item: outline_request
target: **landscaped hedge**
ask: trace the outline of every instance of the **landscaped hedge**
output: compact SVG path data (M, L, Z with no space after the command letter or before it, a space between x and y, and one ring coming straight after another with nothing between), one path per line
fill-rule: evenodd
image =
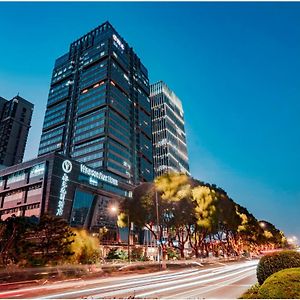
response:
M277 252L270 254L266 255L260 259L259 263L257 267L257 278L260 285L262 285L267 278L273 274L281 270L289 268L295 268L300 267L300 253L299 253L295 251L279 251L281 252Z
M290 268L288 269L282 270L270 276L263 284L259 289L258 294L260 299L300 299L300 268Z

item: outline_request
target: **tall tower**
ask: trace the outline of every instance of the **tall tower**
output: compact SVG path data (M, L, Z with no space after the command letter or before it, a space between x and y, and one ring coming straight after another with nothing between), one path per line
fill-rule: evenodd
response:
M0 165L5 166L11 166L22 162L28 136L33 110L34 105L18 95L9 101L1 97L0 98Z
M184 125L184 115L181 101L175 94L163 81L160 81L150 86L150 94L152 115L153 145L154 169L154 173L155 177L167 172L181 172L189 174L189 168L187 152L186 137Z
M125 182L136 184L153 179L153 168L151 126L151 111L149 95L149 83L147 70L133 50L116 31L109 22L105 23L81 37L70 45L69 52L57 59L53 70L50 89L39 149L39 156L54 151L75 159L94 169L99 170Z

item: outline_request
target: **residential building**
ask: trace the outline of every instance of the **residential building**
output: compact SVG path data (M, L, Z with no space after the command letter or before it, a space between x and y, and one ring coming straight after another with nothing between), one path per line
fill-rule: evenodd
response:
M135 185L153 179L153 164L151 126L151 111L149 95L149 83L147 70L133 50L108 21L100 26L89 32L71 44L68 52L55 61L39 149L39 156L55 151L63 155L74 159L94 169L121 181Z
M0 169L6 166L11 166L18 163L22 162L24 154L29 131L30 127L33 110L34 105L18 95L9 101L1 97L0 98L0 165Z
M186 136L184 124L184 114L182 104L179 98L175 94L162 80L154 84L151 84L150 89L150 95L152 115L152 128L153 146L154 168L154 173L155 177L168 172L182 172L190 175L189 168L187 151Z

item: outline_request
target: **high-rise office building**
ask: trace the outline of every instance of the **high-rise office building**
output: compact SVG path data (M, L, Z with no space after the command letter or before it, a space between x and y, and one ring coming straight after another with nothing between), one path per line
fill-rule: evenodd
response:
M54 151L77 160L92 168L107 174L119 180L133 184L153 180L153 165L151 127L151 109L149 95L150 91L147 70L133 50L121 36L115 30L110 23L106 22L83 36L71 44L68 53L57 59L53 70L50 89L39 149L39 156Z
M154 167L154 173L155 177L168 172L181 172L189 174L189 168L187 152L186 137L184 125L184 116L182 104L179 98L175 94L163 81L160 81L150 86L150 95L152 114L152 127Z
M34 105L18 95L9 101L1 97L0 98L0 166L11 166L22 162L29 132L33 109Z

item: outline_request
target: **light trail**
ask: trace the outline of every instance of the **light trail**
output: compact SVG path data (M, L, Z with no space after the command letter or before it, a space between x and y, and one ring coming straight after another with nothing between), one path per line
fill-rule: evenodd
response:
M106 278L66 281L46 284L43 286L28 288L23 288L0 293L0 298L14 298L47 299L88 298L92 299L101 298L126 298L135 295L135 298L159 297L171 299L173 297L187 298L194 295L202 295L211 291L226 289L226 286L243 279L254 275L254 270L258 261L248 261L246 262L228 264L224 266L211 266L207 268L199 267L177 272L175 271L166 271L140 275L121 276Z
M122 295L127 293L132 294L142 290L148 289L152 290L149 295L151 294L158 293L157 288L172 284L175 285L170 288L171 289L177 288L178 286L183 287L182 283L195 285L195 280L197 280L197 284L202 281L198 281L198 280L213 277L207 281L212 281L216 280L216 278L220 279L227 278L223 276L215 277L219 274L225 274L232 271L241 269L250 268L255 268L256 262L248 262L241 264L215 268L198 271L188 272L184 274L186 278L182 278L182 276L178 276L177 274L173 274L171 280L167 281L166 280L167 275L163 276L159 276L153 277L147 280L143 279L138 281L132 281L128 283L116 284L111 286L91 288L86 289L78 291L73 291L55 294L41 299L52 299L68 297L77 295L77 297L80 295L88 294L94 298L101 298ZM139 295L137 296L144 297L148 293ZM161 278L165 279L164 282L161 282ZM242 271L234 273L234 274L238 274ZM200 275L204 273L208 273L209 274ZM154 288L156 292L153 292ZM96 292L98 294L93 294ZM164 292L164 289L161 290Z
M187 281L194 281L192 282L184 283L179 285L177 284L173 286L158 290L153 291L146 293L136 295L136 297L142 298L146 298L152 295L164 293L170 291L181 289L210 282L218 280L222 280L226 278L234 276L245 272L245 270L243 270L236 272L228 274L229 275L217 276L215 277L216 274L208 274L211 278L213 275L213 278L206 279L202 280L196 280L202 278L200 277L196 278L192 278ZM248 267L246 270L251 270L255 269L255 266L251 267ZM221 272L224 273L226 272ZM207 277L209 276L204 276Z
M160 282L163 281L161 280L166 281L169 279L177 280L179 279L177 278L194 276L196 274L204 273L210 271L206 269L207 270L200 270L187 271L183 273L185 274L180 274L181 272L170 275L158 276L151 276L151 278L146 279L142 279L134 281L130 281L129 283L122 283L113 285L108 287L104 287L90 288L84 290L67 292L44 297L45 298L36 298L39 299L52 299L61 298L67 296L69 296L80 293L93 292L98 292L102 290L113 289L119 289L123 287L125 287L129 285L133 285L135 286L138 284L147 285L147 283L152 283L159 282L159 284L165 284ZM223 267L219 267L217 268L213 268L216 269L224 269ZM127 282L130 279L126 279Z
M164 299L175 299L173 298L186 299L192 297L199 296L203 297L203 295L209 292L231 285L236 282L246 278L250 276L253 276L253 270L249 270L244 274L240 275L231 279L228 279L219 283L214 284L210 284L207 288L207 286L199 286L199 287L195 289L182 292L173 294L167 297L164 297ZM250 287L251 285L250 283L249 285L245 285L246 287ZM201 285L201 282L199 282L199 285Z

